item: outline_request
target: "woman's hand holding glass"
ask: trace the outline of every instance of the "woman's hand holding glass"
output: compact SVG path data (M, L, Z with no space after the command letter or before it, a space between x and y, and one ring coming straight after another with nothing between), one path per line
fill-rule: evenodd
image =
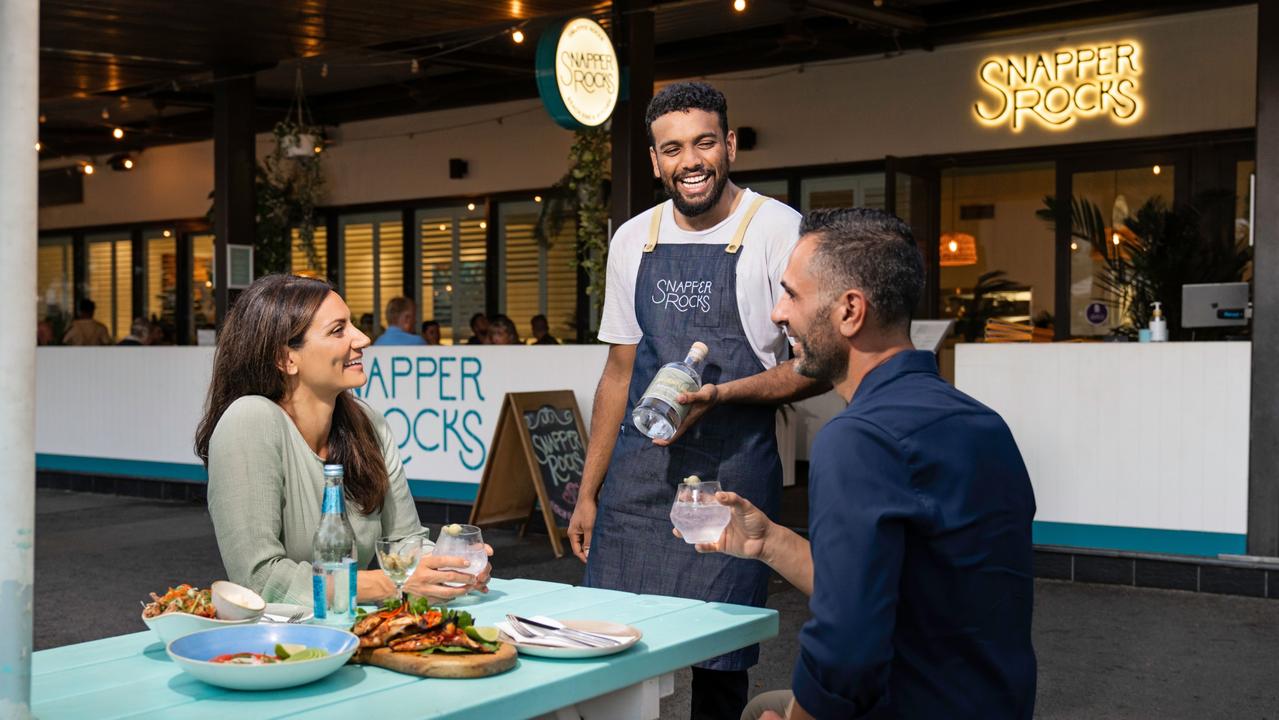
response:
M403 588L409 593L434 599L450 599L462 596L475 589L487 594L492 569L486 558L493 556L493 549L478 539L479 529L475 528L474 536L478 542L461 544L445 540L443 549L438 541L435 548L430 554L423 554L416 571ZM482 566L476 567L477 561L462 551L464 545L472 545L483 552L484 561ZM439 538L454 537L442 532Z

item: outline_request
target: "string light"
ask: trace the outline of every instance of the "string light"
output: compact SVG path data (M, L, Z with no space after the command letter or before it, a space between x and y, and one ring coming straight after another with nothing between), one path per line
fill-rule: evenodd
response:
M94 164L87 162L82 165L81 169L84 175L93 175L95 171Z
M487 229L487 225L486 221L480 221L479 226L480 229Z
M747 5L745 0L734 0L733 6L734 10L740 13L745 11Z
M476 207L475 203L472 202L467 204L467 210L470 211L474 211Z
M35 151L37 152L41 152L43 147L41 142L37 141L34 145Z
M1072 241L1070 247L1072 251L1077 251L1078 249L1078 243L1074 241Z
M1112 243L1116 246L1120 245L1121 241L1121 236L1117 233L1112 233Z
M534 200L535 203L541 203L543 198L539 195L535 195Z
M117 127L112 130L112 135L115 139L120 140L124 138L124 134L123 128Z
M124 169L129 170L133 169L134 165L134 161L129 158L125 158L122 162Z
M104 120L109 120L110 116L109 111L105 106L101 112L101 118Z
M443 232L447 230L447 226L444 224L440 224L438 227L439 231Z
M1161 169L1160 165L1157 164L1152 167L1153 174L1157 175L1161 174Z
M517 29L512 32L512 39L514 43L518 44L522 44L526 38L524 34L521 30ZM737 0L740 2L744 2L744 0Z
M169 238L173 235L172 234L171 230L165 229L162 234L164 238Z
M410 67L411 73L416 74L419 72L420 68L419 61L415 58L411 60Z

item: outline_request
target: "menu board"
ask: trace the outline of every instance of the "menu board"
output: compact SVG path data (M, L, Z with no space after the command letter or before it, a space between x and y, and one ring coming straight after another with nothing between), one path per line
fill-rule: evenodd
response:
M539 505L557 558L564 554L563 540L576 503L585 457L587 437L573 391L568 390L542 392L508 393L503 402L493 442L470 518L470 523L479 526L528 521Z

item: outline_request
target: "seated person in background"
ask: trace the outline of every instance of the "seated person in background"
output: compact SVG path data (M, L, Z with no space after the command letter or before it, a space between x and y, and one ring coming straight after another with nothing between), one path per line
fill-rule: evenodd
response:
M515 325L506 315L497 314L489 322L487 340L486 344L493 345L506 345L521 344Z
M55 337L52 324L46 320L40 320L37 324L37 346L44 346L52 345Z
M102 323L94 319L96 305L91 299L83 298L79 303L77 309L77 317L66 332L62 340L63 345L80 346L101 346L112 345L114 341L108 328Z
M467 340L465 344L472 345L487 344L487 339L489 324L489 320L484 312L477 312L471 317L469 325L473 333L472 337Z
M771 316L796 341L797 373L830 382L849 406L819 431L810 454L810 540L776 524L746 500L731 492L717 495L734 513L717 543L697 545L697 549L762 560L810 597L811 619L803 626L791 692L760 694L742 716L806 718L1031 719L1036 688L1036 661L1031 640L1033 593L1031 525L1036 506L1027 472L1010 430L998 415L941 379L933 354L912 349L909 319L925 285L921 256L906 224L878 210L817 210L807 216L781 282L785 291Z
M374 545L378 537L414 535L423 531L394 439L383 416L350 393L367 379L360 358L370 339L353 323L347 306L325 281L297 276L269 275L256 280L235 302L220 333L204 414L196 431L195 450L208 469L208 506L228 579L258 592L266 601L312 605L311 541L319 521L325 463L343 464L348 517L355 535L359 567L366 568L375 556ZM475 577L445 569L467 566L465 559L424 555L404 590L438 600L456 597L476 588L486 592L490 567ZM358 574L358 601L372 603L396 592L383 572L362 570ZM459 588L444 586L445 582L465 583Z
M157 320L151 320L148 324L147 340L145 344L150 345L172 345L173 343L163 323Z
M426 345L441 345L441 328L440 323L434 320L428 320L421 323L421 337Z
M148 344L149 330L149 326L147 320L141 316L133 319L130 334L120 341L117 345L126 346L139 346Z
M385 316L388 324L387 330L378 337L374 344L380 346L403 345L422 345L426 344L422 337L415 332L416 318L416 305L412 299L405 297L394 297L387 303Z
M532 338L529 344L534 345L557 345L561 342L549 333L549 324L545 315L537 314L531 320Z

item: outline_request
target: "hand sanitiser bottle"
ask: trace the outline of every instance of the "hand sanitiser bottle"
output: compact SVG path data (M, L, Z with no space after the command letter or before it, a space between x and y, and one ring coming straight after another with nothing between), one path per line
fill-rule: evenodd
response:
M707 345L694 341L684 361L667 363L657 373L632 413L633 424L646 436L656 439L670 439L688 414L689 406L678 403L676 399L679 394L696 392L702 385L700 374L708 352Z
M1167 323L1163 315L1161 302L1156 301L1152 304L1154 309L1149 324L1151 342L1166 342L1168 339Z

